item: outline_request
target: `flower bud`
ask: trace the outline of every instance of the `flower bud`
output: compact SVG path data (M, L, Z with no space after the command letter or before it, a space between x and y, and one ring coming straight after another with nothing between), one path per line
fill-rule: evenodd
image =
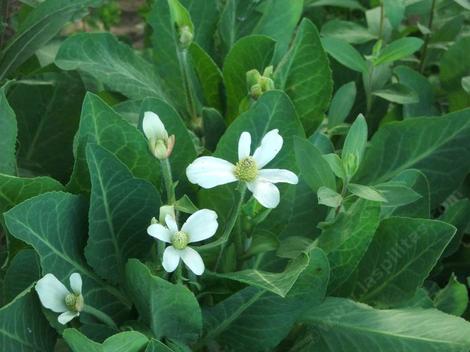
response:
M256 100L264 93L275 88L273 78L272 80L273 70L273 66L269 66L264 69L262 76L257 69L250 70L246 74L246 78L249 95L255 100Z
M183 48L187 48L191 45L194 36L189 26L184 26L182 27L181 27L179 32L180 36L179 39L180 43Z
M143 122L143 129L144 133L148 140L149 148L152 154L157 158L161 160L167 159L171 155L175 142L175 135L168 136L168 133L158 115L149 111L145 112Z
M357 171L359 167L358 159L356 155L351 153L350 153L345 156L343 160L343 164L347 177L351 178Z

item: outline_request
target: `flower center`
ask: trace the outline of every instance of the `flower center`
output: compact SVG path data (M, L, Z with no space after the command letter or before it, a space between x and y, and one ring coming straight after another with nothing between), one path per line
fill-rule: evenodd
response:
M258 174L258 169L255 160L251 157L247 157L237 162L236 167L235 165L234 173L235 175L240 181L251 182L255 180Z
M78 295L71 293L69 293L65 298L65 303L66 305L69 310L74 311L80 312L83 308L84 302L83 297L82 295Z
M189 236L185 233L181 231L177 231L173 236L172 235L171 242L175 249L181 250L184 249L188 245L189 241Z

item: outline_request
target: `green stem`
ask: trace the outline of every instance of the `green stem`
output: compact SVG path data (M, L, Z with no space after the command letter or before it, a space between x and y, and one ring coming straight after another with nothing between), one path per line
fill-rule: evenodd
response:
M384 7L383 0L380 3L380 18L379 29L379 33L378 40L382 40L383 39L384 23Z
M182 279L182 273L183 265L180 260L180 262L174 274L174 279L176 284L182 284L183 280Z
M429 43L431 36L430 34L426 34L421 54L421 57L419 69L420 73L424 72L427 53ZM428 24L428 28L431 32L432 29L434 14L436 2L435 0L432 1L430 16Z
M167 197L167 203L173 206L176 201L175 191L174 189L172 175L171 166L168 158L161 160L161 166Z
M83 312L87 313L93 316L115 330L119 330L118 326L116 324L110 316L103 312L93 307L88 305L84 305L83 310Z
M239 187L239 197L238 202L232 212L228 221L227 221L223 235L220 237L223 239L228 239L222 243L214 269L215 273L216 272L220 264L221 259L224 251L229 240L230 235L234 227L239 216L240 211L245 197L246 191L246 184L240 182Z

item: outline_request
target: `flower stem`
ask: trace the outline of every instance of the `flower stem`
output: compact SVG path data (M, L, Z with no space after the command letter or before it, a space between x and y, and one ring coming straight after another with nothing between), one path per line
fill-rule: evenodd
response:
M161 161L161 167L166 191L167 199L167 203L171 205L173 205L176 201L175 191L174 188L172 176L171 166L168 158L164 159L159 161Z
M174 274L174 279L176 284L182 284L183 281L182 276L182 271L183 265L180 261Z
M216 272L220 264L221 259L226 246L229 241L229 238L239 216L240 211L245 197L246 189L246 184L240 182L239 187L239 198L235 208L234 207L231 214L226 224L224 232L220 239L226 239L222 244L220 249L214 269Z
M423 73L425 68L427 53L428 48L430 39L431 37L431 33L425 35L425 40L422 48L421 55L419 70L420 73ZM430 16L428 24L428 28L431 32L432 30L433 20L434 16L436 1L434 0L432 2L430 13Z
M83 310L83 312L87 313L93 316L99 320L103 322L110 327L115 330L119 330L118 326L116 324L110 316L103 312L93 307L88 305L84 305Z

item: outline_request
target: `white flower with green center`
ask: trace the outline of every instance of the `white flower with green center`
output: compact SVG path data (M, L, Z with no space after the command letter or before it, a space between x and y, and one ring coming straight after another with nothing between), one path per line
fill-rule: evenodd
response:
M54 276L55 275L48 273L36 283L35 288L41 302L44 307L58 313L62 313L58 317L59 323L65 325L75 317L79 316L84 307L84 300L82 294L82 279L79 273L75 273L71 274L70 279L71 292Z
M274 185L277 183L283 183L298 184L298 178L293 172L283 169L263 169L268 163L274 159L281 149L283 144L283 139L279 134L279 130L275 129L268 132L263 138L260 145L251 156L251 135L247 132L243 132L240 137L238 145L238 156L239 160L235 165L225 160L215 157L205 156L198 158L192 163L188 167L186 171L189 181L204 188L212 188L216 186L238 181L246 183L248 188L253 194L260 204L267 208L274 208L279 204L280 198L279 189Z
M194 213L190 216L179 230L175 219L170 214L165 217L165 226L161 224L152 224L148 227L147 231L149 235L171 245L166 248L163 255L163 267L168 272L173 272L177 267L181 259L188 268L196 275L202 275L205 269L203 261L198 252L187 245L191 243L205 240L213 236L218 228L217 215L213 210L203 209Z
M148 141L150 152L157 158L161 160L169 157L173 149L175 142L175 135L169 136L167 131L164 125L160 119L158 115L150 111L144 113L142 125L143 131Z

